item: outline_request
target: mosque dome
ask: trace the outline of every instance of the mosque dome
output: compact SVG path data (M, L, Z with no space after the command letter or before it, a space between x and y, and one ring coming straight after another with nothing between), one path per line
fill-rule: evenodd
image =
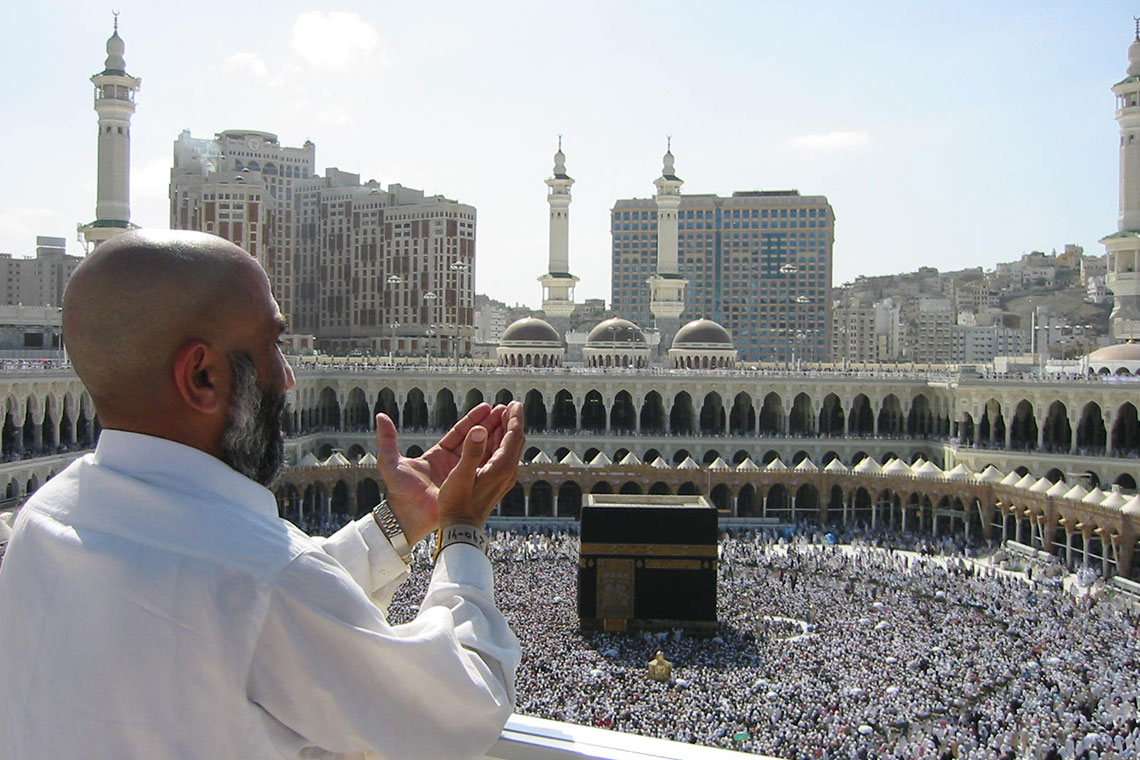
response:
M1085 357L1084 361L1088 374L1105 375L1135 375L1140 374L1140 342L1131 341L1103 347L1092 352Z
M1125 361L1140 361L1140 343L1133 341L1103 347L1092 352L1087 357L1090 362Z
M583 350L583 357L588 367L597 368L643 368L649 366L649 344L643 331L631 321L620 318L611 318L600 323L593 328L588 335Z
M681 327L676 334L672 346L679 348L686 345L722 344L731 347L732 343L731 337L725 328L716 322L705 318L701 318L690 322Z
M606 344L628 344L632 346L646 346L647 342L644 332L636 325L630 321L622 318L611 318L600 323L593 328L587 338L587 345Z
M522 343L548 343L561 344L561 339L557 331L547 321L534 317L525 317L514 322L502 333L499 344Z
M668 353L673 367L679 369L729 369L735 366L737 354L728 331L716 321L702 318L690 322L680 328L674 338Z
M564 349L558 332L546 321L533 317L525 317L514 322L502 333L497 350L498 363L502 366L548 368L561 366L564 353Z

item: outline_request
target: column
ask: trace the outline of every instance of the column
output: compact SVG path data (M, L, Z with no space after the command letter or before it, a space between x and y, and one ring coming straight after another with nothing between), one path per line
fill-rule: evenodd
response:
M768 518L767 507L767 495L765 494L762 498L762 518Z
M1066 542L1065 551L1065 563L1067 568L1072 569L1072 542L1073 532L1066 524L1065 531L1065 538Z

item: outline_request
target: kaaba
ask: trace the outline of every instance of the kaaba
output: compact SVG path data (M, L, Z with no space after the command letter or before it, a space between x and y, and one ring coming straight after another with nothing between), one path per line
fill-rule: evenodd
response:
M590 494L581 512L581 539L578 578L578 610L581 629L614 631L683 629L704 634L716 630L717 540L718 532L717 511L703 496Z

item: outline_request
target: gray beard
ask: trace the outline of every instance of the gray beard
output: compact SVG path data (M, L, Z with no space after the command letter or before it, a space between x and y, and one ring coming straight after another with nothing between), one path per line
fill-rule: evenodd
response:
M281 423L285 402L285 393L274 390L262 391L257 384L257 366L248 352L236 351L228 355L233 378L232 392L226 425L223 431L220 458L234 470L262 485L268 487L278 475L284 461L284 438Z

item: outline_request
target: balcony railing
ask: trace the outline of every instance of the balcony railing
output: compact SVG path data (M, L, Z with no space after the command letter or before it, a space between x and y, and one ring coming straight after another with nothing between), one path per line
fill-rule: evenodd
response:
M485 756L485 760L574 760L588 758L592 760L724 760L750 758L754 760L766 760L764 756L664 740L615 731L524 716L515 715L510 718L499 739Z

